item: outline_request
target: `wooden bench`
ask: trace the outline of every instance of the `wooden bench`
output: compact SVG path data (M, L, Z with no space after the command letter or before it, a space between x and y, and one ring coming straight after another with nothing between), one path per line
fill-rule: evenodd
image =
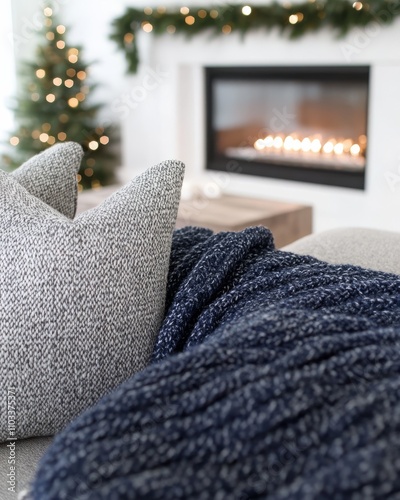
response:
M179 208L177 224L178 228L190 225L209 228L216 232L227 231L239 231L252 226L264 226L270 229L274 236L276 247L280 248L293 242L302 237L312 233L312 207L293 203L288 203L277 201L248 198L228 195L224 195L220 197L211 199L204 197L182 201Z

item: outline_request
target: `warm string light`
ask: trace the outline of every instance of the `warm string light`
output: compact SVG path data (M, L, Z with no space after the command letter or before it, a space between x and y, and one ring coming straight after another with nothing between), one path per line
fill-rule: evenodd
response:
M142 28L144 32L149 33L153 30L153 28L152 24L146 21L145 20L142 24Z
M126 33L124 37L124 42L127 44L132 44L134 40L134 36L133 33L129 33L131 32L127 33Z
M75 97L73 97L68 100L68 104L71 108L75 108L78 107L79 103L78 99Z
M68 50L68 55L67 57L69 62L74 63L76 63L78 60L79 50L75 48L72 48Z
M293 25L294 25L304 20L304 15L300 12L298 12L298 13L290 15L289 18L289 23Z
M242 14L246 16L249 16L252 12L252 8L248 5L244 6L243 6L242 10Z

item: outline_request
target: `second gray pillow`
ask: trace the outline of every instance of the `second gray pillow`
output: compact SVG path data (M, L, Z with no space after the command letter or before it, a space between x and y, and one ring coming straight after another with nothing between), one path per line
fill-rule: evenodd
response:
M11 174L29 193L38 198L67 217L72 219L75 215L77 200L77 184L76 175L80 167L83 154L82 148L78 143L71 142L57 144L51 147L39 154L34 156Z

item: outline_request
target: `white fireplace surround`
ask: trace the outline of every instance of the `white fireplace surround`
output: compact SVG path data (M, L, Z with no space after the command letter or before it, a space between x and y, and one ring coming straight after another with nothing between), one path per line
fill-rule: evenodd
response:
M109 101L113 119L122 122L123 160L122 179L128 180L148 166L168 158L179 158L187 164L187 179L202 183L207 182L210 193L219 186L225 191L242 195L313 204L315 217L314 229L318 231L336 227L362 226L400 231L400 51L400 18L390 26L373 25L365 30L355 29L343 40L328 29L293 41L289 40L278 32L250 32L242 39L236 34L211 38L206 33L190 40L178 35L168 35L158 38L146 33L139 33L141 66L138 75L128 76L123 74L122 56L109 41L100 46L95 36L101 24L108 33L110 20L123 12L123 7L102 1L102 10L97 12L98 20L91 29L85 18L96 7L93 0L84 3L72 0L65 6L70 24L75 26L70 38L80 39L86 48L87 58L98 58L98 52L102 49L102 67L94 69L93 76L109 87L109 93L103 92L101 98ZM204 66L341 65L371 65L368 166L365 191L223 173L205 171L205 117ZM205 3L189 0L184 3L189 6ZM76 9L81 9L82 26L76 14ZM165 0L162 5L177 5L175 1ZM122 4L133 5L132 1L124 0Z

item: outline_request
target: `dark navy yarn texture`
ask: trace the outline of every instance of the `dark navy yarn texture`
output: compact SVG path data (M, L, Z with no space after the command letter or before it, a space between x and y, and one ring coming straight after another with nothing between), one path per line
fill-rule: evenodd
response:
M67 499L217 499L359 499L400 498L400 277L349 266L333 266L312 258L275 251L271 234L266 229L256 228L239 233L212 234L206 230L189 228L175 232L170 267L166 316L155 346L152 365L128 380L79 417L57 436L42 460L32 488L34 500Z
M158 361L173 353L177 353L200 343L213 333L218 325L233 323L247 312L273 305L293 308L334 312L376 318L375 325L391 325L398 322L398 308L400 304L399 277L351 266L334 266L310 257L275 251L272 234L264 228L258 227L245 230L239 233L221 233L213 235L211 231L200 228L185 228L174 232L168 281L167 302L167 313L153 352L153 361Z

